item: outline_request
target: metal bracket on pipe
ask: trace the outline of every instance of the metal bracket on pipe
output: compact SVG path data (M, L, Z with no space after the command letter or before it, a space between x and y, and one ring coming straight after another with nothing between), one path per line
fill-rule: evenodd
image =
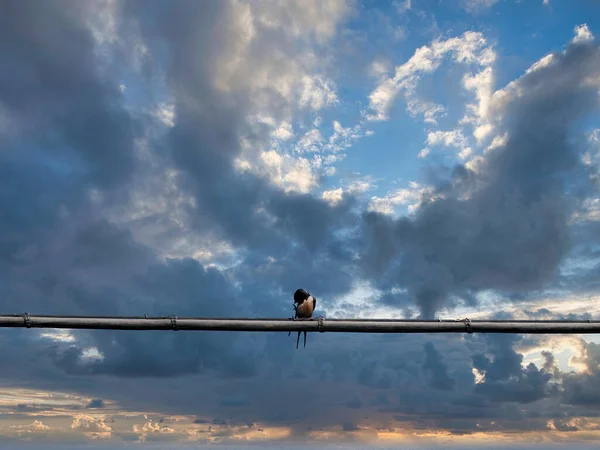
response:
M23 317L24 321L24 324L26 328L31 328L31 325L30 314L26 312L25 313L17 315L14 316Z
M466 319L456 319L457 322L463 322L465 325L466 330L465 330L468 334L472 334L472 327L471 322L469 318L464 318Z
M171 326L174 332L178 330L177 323L177 319L176 315L172 315L170 316L171 322Z
M318 331L321 333L325 332L324 331L324 317L322 316L321 315L318 319Z

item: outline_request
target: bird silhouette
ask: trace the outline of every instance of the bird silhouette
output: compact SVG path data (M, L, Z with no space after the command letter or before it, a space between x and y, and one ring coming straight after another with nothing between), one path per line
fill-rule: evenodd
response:
M311 295L310 293L303 289L297 289L294 294L294 305L295 315L293 319L294 320L298 319L303 320L311 319L316 306L316 298ZM297 338L296 349L298 349L301 332L299 330ZM304 331L304 347L306 347L307 333L308 332ZM291 331L288 334L289 337L291 335Z

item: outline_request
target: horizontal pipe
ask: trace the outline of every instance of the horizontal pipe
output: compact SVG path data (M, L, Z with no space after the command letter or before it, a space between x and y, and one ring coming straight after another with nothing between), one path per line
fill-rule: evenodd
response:
M171 316L167 317L101 317L79 316L47 316L24 314L20 315L0 315L0 327L54 328L61 329L100 329L123 330L187 330L265 332L283 332L296 331L319 332L376 333L468 333L476 332L491 333L556 334L585 334L600 333L600 321L540 321L518 320L511 321L495 320L430 320L426 321L414 320L370 319L330 319L316 318L309 320L226 318L195 318Z

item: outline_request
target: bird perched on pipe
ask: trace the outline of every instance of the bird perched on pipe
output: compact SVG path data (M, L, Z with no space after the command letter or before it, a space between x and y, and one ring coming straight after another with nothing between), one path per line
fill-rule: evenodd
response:
M316 298L314 297L304 289L297 289L294 294L294 305L295 315L293 320L301 319L299 320L307 320L311 319L316 306ZM296 348L298 348L300 336L302 332L298 332ZM308 332L304 331L304 348L306 345L307 333ZM291 333L291 330L288 334L288 337Z

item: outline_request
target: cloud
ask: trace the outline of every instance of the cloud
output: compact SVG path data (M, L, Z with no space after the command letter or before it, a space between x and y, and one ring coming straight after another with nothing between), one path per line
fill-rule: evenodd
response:
M568 217L578 198L567 199L566 189L582 180L582 169L576 149L570 143L569 136L573 125L597 109L596 86L587 82L588 75L598 70L599 54L597 47L589 42L571 44L564 52L554 53L552 65L528 73L494 95L493 113L502 120L496 126L509 134L506 143L488 154L481 173L475 173L461 165L454 167L447 179L438 178L436 192L444 195L443 199L426 202L414 219L404 218L394 221L371 212L365 216L366 247L363 259L366 268L380 267L376 274L381 288L388 289L395 285L406 286L416 299L425 317L432 317L452 293L457 294L470 290L494 289L517 292L539 289L552 280L569 247Z
M96 42L90 29L85 26L82 20L87 11L85 6L66 0L47 3L40 7L22 4L7 7L2 16L0 40L15 43L0 50L2 59L14 61L0 80L0 98L2 109L12 123L9 135L22 138L12 145L28 153L30 159L47 159L53 162L59 171L76 176L89 186L113 187L127 179L133 168L133 137L130 131L138 125L125 109L117 80L99 73L99 62L94 56ZM37 33L28 33L22 21L35 28ZM59 52L55 49L65 47L69 50Z
M432 188L427 186L422 186L415 182L409 182L409 187L395 190L382 197L372 197L368 208L369 211L381 214L393 214L397 205L408 205L407 210L409 214L414 214L424 199L432 199Z
M579 26L576 26L574 30L575 34L575 36L572 41L573 42L575 43L580 42L585 42L592 41L594 38L587 24L583 24Z
M256 14L258 22L268 28L277 29L296 37L302 37L313 34L319 39L331 38L336 31L337 26L351 11L354 2L343 0L335 0L324 2L312 0L290 7L286 2L279 0L270 0L261 2L256 5Z
M463 160L470 155L471 150L466 139L461 130L455 130L453 131L433 131L428 133L425 143L427 146L419 152L419 157L425 157L431 152L431 147L441 146L461 148L459 155Z
M523 356L513 350L513 344L518 338L509 335L493 336L487 349L493 360L482 354L475 354L473 358L474 368L483 375L483 381L477 384L475 391L493 402L518 401L522 403L531 403L544 398L550 394L549 382L552 378L552 374L543 369L538 369L532 362L523 369L522 364Z
M399 14L403 14L410 10L412 6L412 4L411 0L403 0L401 1L394 1L393 4Z
M86 406L86 408L103 408L104 406L104 401L101 399L92 399Z
M104 422L103 418L81 415L74 418L71 428L82 432L86 435L94 439L103 438L109 438L112 433L112 428L105 423Z
M322 194L322 198L329 203L334 205L339 203L342 201L343 197L343 192L344 192L342 188L336 188L338 189L328 190L323 192Z
M21 432L35 432L49 430L50 428L42 422L38 420L34 420L31 424L25 425L13 425L11 428L16 431Z
M319 55L313 52L313 46L306 46L306 51L299 52L294 44L296 40L325 44L336 33L338 25L345 20L352 10L352 3L345 0L333 0L326 2L307 1L291 8L283 2L275 1L250 2L246 1L233 1L221 6L221 21L223 27L219 32L224 43L214 61L214 79L219 89L228 92L241 92L250 97L252 108L262 112L272 112L276 101L282 105L281 113L290 114L289 108L307 108L317 111L336 103L335 83L319 71ZM206 54L202 54L203 65L208 68Z
M438 389L450 390L453 388L455 383L453 379L448 376L446 366L440 353L436 349L432 342L427 342L424 347L425 355L425 360L423 364L423 369L430 374L432 387Z
M313 151L313 152L317 151L316 145L321 143L324 140L319 130L315 128L309 131L299 140L298 145L303 151Z
M473 125L473 134L478 144L483 142L493 129L489 115L489 110L493 89L494 78L491 66L487 66L478 73L465 75L463 79L463 85L466 89L474 92L477 100L477 104L469 104L466 106L467 112L460 122L462 124L469 124Z
M313 173L311 165L308 159L304 158L293 159L286 155L283 156L273 150L262 153L261 157L269 173L269 177L272 183L281 187L287 192L309 193L317 183L316 177Z
M461 0L461 7L465 9L468 13L480 13L489 9L495 5L499 0Z
M148 437L154 435L159 434L172 434L176 431L174 429L166 425L162 425L149 421L141 425L134 424L132 428L133 432L138 434L141 441L145 441L148 440Z
M371 93L369 97L369 109L366 113L366 119L373 121L388 120L390 110L397 96L402 93L406 99L408 112L414 116L423 114L427 123L436 123L435 117L444 111L443 106L419 98L416 94L416 88L421 79L426 75L430 75L438 69L447 54L451 55L453 62L466 65L487 66L492 63L495 57L494 52L489 48L486 40L481 33L468 31L459 37L450 38L446 40L434 40L430 46L423 46L416 50L413 56L405 63L396 67L394 77L383 80Z

